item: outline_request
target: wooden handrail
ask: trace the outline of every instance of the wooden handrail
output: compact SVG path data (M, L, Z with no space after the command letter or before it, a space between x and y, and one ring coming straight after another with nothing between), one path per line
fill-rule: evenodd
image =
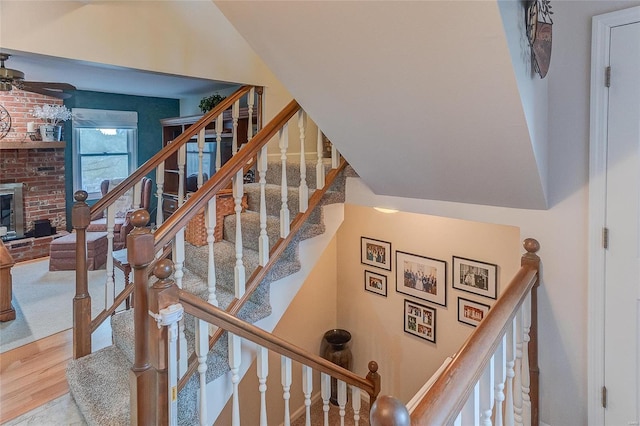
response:
M293 100L250 140L245 147L241 149L232 157L195 193L199 196L191 196L170 216L166 220L154 233L156 250L160 250L173 239L178 230L184 228L200 209L204 208L210 199L227 185L236 173L265 145L300 108L297 102Z
M467 339L453 359L416 407L411 415L411 424L416 426L421 425L447 425L452 424L461 410L508 328L526 297L539 284L539 260L535 253L539 248L537 241L528 238L525 242L525 249L529 252L523 256L522 266L498 300L471 336ZM534 331L532 326L532 341L534 341ZM532 310L532 317L535 317L535 310ZM530 367L537 369L537 363Z
M205 114L202 118L192 125L184 132L142 165L91 207L91 219L94 219L128 190L172 155L183 145L187 143L191 138L225 111L244 95L250 91L251 87L245 85L226 98L213 109Z
M204 320L234 334L287 357L302 364L306 365L363 390L373 397L377 396L376 386L373 382L361 377L354 373L327 360L309 352L278 337L240 319L202 300L193 294L180 290L178 293L179 299L187 313Z

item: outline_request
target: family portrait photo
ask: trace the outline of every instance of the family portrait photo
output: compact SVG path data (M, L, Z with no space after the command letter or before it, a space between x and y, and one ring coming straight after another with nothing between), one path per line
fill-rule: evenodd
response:
M365 290L373 293L381 295L387 297L387 277L383 275L378 274L371 271L366 270L364 271L365 285Z
M458 321L469 325L476 326L485 318L490 308L488 305L482 304L477 302L462 298L458 298Z
M396 262L397 268L396 291L441 305L446 306L446 262L439 260L398 251L396 253Z
M435 343L435 317L436 313L435 309L410 301L405 299L405 307L404 314L405 318L404 331L429 341Z
M372 266L388 270L391 270L391 245L390 243L365 237L361 237L361 263Z
M454 256L453 259L453 269L454 273L453 280L453 288L481 295L489 298L496 299L497 295L497 265Z

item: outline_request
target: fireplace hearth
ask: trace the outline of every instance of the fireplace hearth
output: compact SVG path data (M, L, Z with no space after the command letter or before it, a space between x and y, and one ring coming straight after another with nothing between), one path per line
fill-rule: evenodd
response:
M25 233L24 222L24 210L23 187L23 183L2 183L0 186L0 227L6 228L6 234L2 236L2 240L7 241L15 239L23 238Z

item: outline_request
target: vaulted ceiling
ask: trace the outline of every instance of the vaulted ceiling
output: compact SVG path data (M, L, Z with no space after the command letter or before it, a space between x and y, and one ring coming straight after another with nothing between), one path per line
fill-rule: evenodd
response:
M217 1L217 5L238 31L335 144L371 189L377 194L512 207L546 209L544 159L536 155L534 134L527 120L524 95L520 92L504 27L519 27L513 22L503 24L497 1L342 2L314 1L307 2Z

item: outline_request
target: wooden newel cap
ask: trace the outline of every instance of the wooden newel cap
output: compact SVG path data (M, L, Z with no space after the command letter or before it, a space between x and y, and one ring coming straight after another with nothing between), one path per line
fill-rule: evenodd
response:
M371 373L376 373L378 370L378 365L376 361L370 361L368 364L368 368Z
M172 261L168 259L163 259L158 261L153 270L153 273L158 279L163 280L167 279L173 272L174 270Z
M139 209L137 210L131 214L131 222L135 228L140 228L144 227L149 223L150 217L149 213L144 209Z
M532 238L528 238L524 240L523 245L524 249L529 253L534 254L538 252L540 248L540 245L538 241Z
M79 190L74 193L74 199L79 202L85 202L88 197L88 193L86 191L82 190Z

